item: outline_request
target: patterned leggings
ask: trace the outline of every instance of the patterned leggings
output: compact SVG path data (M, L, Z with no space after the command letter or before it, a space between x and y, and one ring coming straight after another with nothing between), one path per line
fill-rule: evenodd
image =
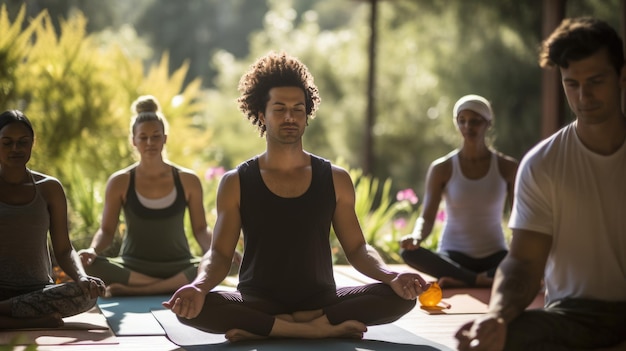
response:
M97 298L92 298L88 291L84 291L77 283L72 282L55 285L49 285L37 290L31 291L17 291L10 292L4 291L0 291L0 298L3 300L10 299L12 303L11 306L11 316L21 318L38 317L49 314L58 313L63 317L75 315L86 311L90 309L95 305Z

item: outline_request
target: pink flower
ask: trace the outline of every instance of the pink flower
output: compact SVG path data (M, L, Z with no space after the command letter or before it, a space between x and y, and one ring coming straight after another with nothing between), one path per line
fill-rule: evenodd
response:
M398 218L393 221L393 227L398 230L404 229L405 228L407 224L407 220L404 218Z
M218 167L211 167L206 170L205 175L205 180L208 181L213 181L211 180L222 178L220 177L224 175L225 171L224 167L220 166Z
M438 212L436 217L436 221L442 222L445 221L446 216L445 211L443 209Z
M419 200L413 189L409 188L398 191L396 198L399 201L403 201L407 200L408 201L412 204L416 204Z

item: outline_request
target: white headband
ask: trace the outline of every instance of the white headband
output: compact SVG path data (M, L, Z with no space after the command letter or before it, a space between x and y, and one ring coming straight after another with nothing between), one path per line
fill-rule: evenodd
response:
M488 121L492 121L493 117L493 112L490 104L488 100L483 97L478 95L471 94L461 97L455 104L453 110L453 120L456 122L459 112L463 110L469 110L473 111L477 113L483 117Z

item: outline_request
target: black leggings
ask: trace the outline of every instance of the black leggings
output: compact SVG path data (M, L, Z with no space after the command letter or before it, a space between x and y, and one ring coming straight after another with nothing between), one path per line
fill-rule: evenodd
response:
M506 255L507 251L503 250L482 258L474 258L457 251L449 251L436 253L421 247L415 250L403 250L401 254L405 262L410 266L422 272L437 278L446 277L450 277L464 282L469 286L475 285L477 274L486 272L488 277L493 277L499 264Z
M416 300L407 300L400 297L387 284L378 283L352 287L345 287L317 295L295 304L287 304L282 302L238 292L214 291L207 294L203 308L199 316L193 319L178 318L182 323L208 332L221 334L232 329L241 329L260 336L268 336L273 326L276 315L322 309L331 324L336 325L348 320L356 320L368 325L375 325L393 322L411 310L416 304Z
M505 350L510 351L537 350L554 351L585 350L610 347L626 341L626 301L612 302L584 299L566 299L555 302L543 309L526 310L508 325L507 337Z

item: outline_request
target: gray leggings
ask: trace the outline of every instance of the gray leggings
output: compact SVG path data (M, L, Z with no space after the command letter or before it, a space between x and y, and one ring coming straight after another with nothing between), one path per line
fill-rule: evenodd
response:
M609 302L585 299L565 299L554 303L543 309L527 310L509 324L507 335L506 351L523 350L548 350L552 351L569 350L579 350L608 347L616 345L626 340L626 301L616 302Z
M37 317L54 313L60 313L62 318L78 314L86 311L90 309L96 304L97 298L92 298L89 292L82 289L75 281L56 285L49 285L37 290L27 291L8 291L4 290L0 292L0 296L2 300L11 300L11 316L21 318Z

